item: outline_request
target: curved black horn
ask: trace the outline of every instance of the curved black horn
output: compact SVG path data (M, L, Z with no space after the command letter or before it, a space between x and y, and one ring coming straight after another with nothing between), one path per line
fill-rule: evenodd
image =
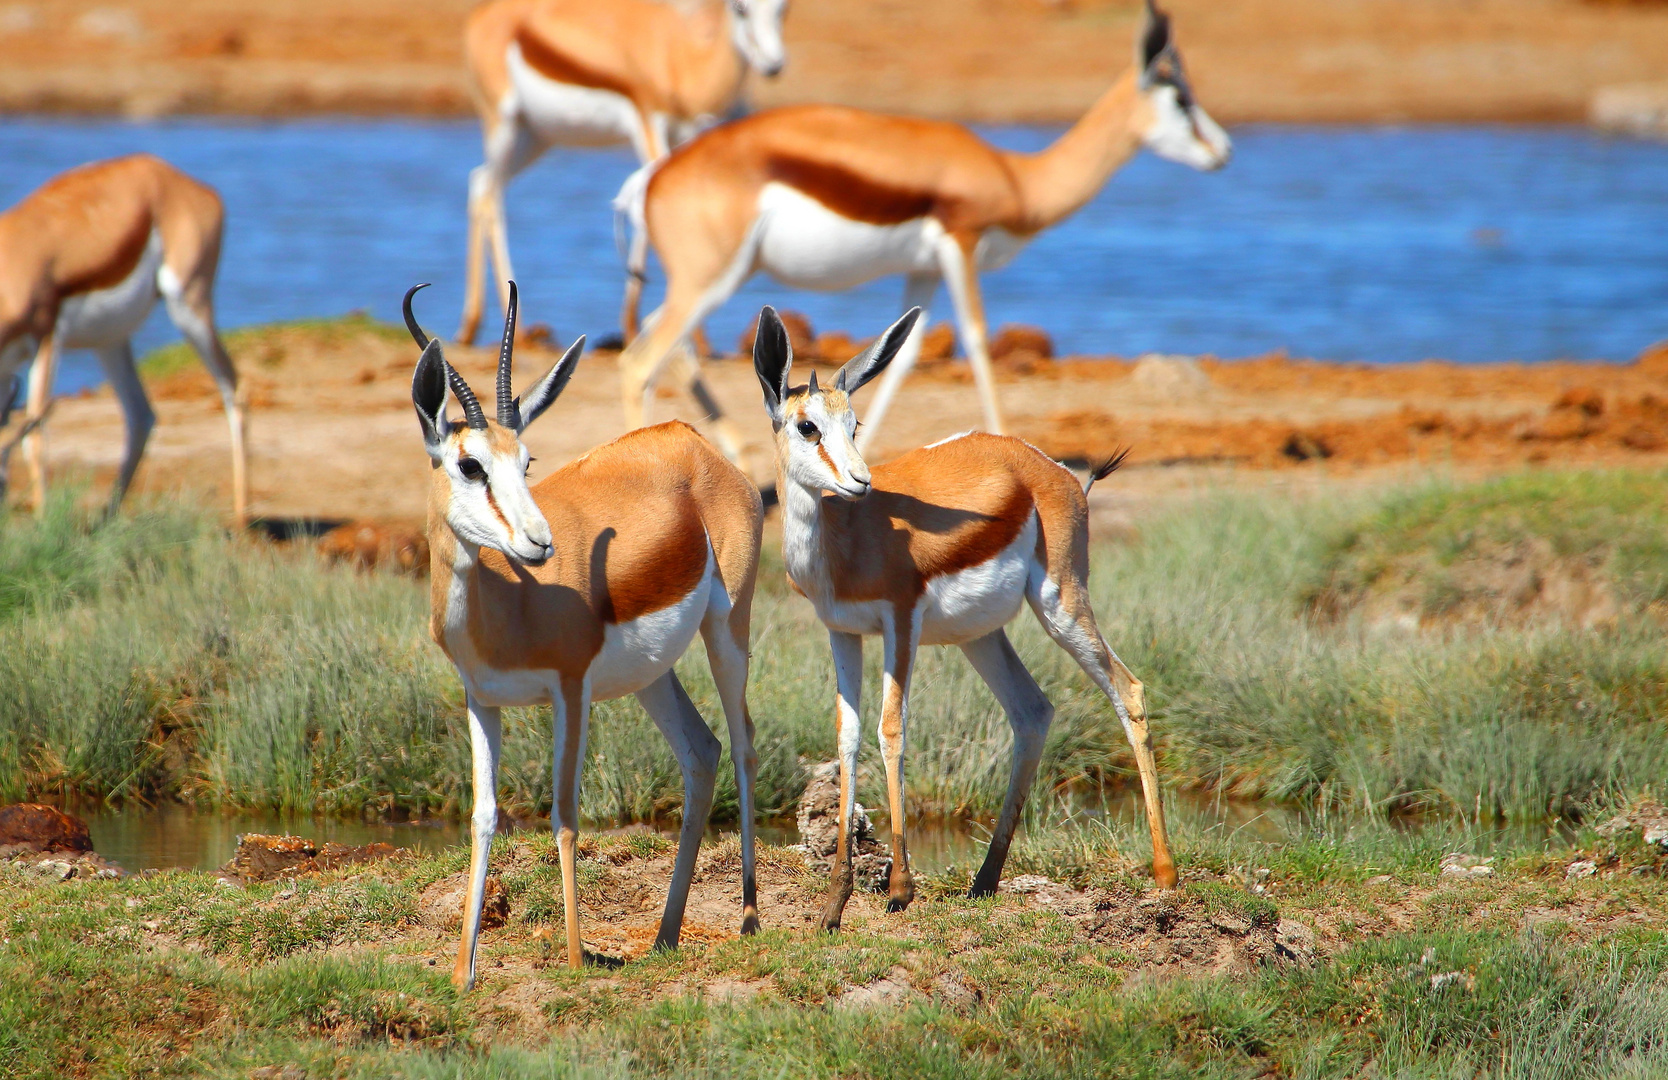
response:
M467 425L473 429L486 429L487 422L480 404L474 392L457 372L443 360L445 375L454 395L464 409Z
M402 309L406 326L420 348L424 348L428 345L429 339L422 331L412 311L412 301L414 296L420 289L428 287L430 283L422 283L413 286L405 295L402 304Z
M512 357L518 306L518 292L516 284L513 280L508 283L508 302L496 380L497 413L499 423L513 431L521 429L519 404L514 397L512 387Z

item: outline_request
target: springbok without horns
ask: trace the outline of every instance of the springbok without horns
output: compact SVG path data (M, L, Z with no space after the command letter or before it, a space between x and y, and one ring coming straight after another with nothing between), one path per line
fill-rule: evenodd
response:
M923 644L957 644L992 691L1011 724L1015 746L1009 788L972 896L994 893L1045 743L1054 710L1017 655L1003 629L1027 602L1049 636L1075 660L1109 699L1134 750L1152 836L1154 877L1162 888L1178 880L1168 846L1141 684L1114 654L1098 630L1088 593L1087 499L1071 472L1017 438L969 433L917 450L870 470L853 441L857 423L849 398L898 356L920 312L910 310L866 351L845 365L828 388L790 385L791 347L777 314L767 306L761 315L753 360L775 432L785 567L795 589L810 599L829 632L836 673L840 792L840 836L822 926L836 929L853 886L850 831L860 727L863 636L881 636L884 652L880 741L887 782L893 849L889 909L900 910L914 897L906 843L903 761L910 681L917 649Z
M23 445L31 468L36 511L45 506L46 474L41 432L59 352L69 347L94 349L122 408L127 432L124 453L108 504L111 512L120 506L142 456L156 418L135 366L130 337L143 323L160 295L172 322L197 351L218 386L231 433L233 510L239 522L247 515L247 492L243 410L239 399L236 371L215 329L213 290L222 236L223 206L213 190L151 155L135 155L79 167L56 177L0 216L0 385L5 385L32 358L25 422L33 426Z
M1134 64L1069 131L1039 154L1012 153L992 147L962 125L823 106L772 109L713 129L629 178L617 201L639 234L648 233L668 278L665 301L620 360L627 423L642 424L653 385L676 352L676 374L709 413L714 407L687 344L688 335L758 270L788 285L839 291L888 274L906 275L904 307L928 305L941 280L947 283L964 350L971 361L988 429L1000 433L1002 421L988 354L979 272L1004 266L1029 240L1083 206L1140 147L1199 169L1217 169L1229 159L1229 138L1192 98L1168 18L1148 3ZM865 416L864 447L874 438L895 392L918 356L923 319ZM715 433L734 460L740 436L727 419L714 413ZM634 238L629 271L639 278L645 269L645 246Z
M471 13L465 31L466 60L483 129L486 162L472 171L469 192L469 230L465 303L458 341L472 342L481 316L484 249L488 241L500 290L513 276L507 243L502 194L507 183L553 145L632 145L640 164L660 159L676 143L733 108L749 69L774 77L786 60L780 25L788 0L724 0L703 3L687 13L659 0L494 0ZM627 282L626 309L635 313L641 278Z
M423 351L415 371L412 394L432 468L428 528L431 551L431 635L452 660L465 687L472 745L474 801L470 874L454 982L472 986L490 846L495 828L501 707L550 703L554 709L553 819L561 866L569 964L582 964L575 861L581 771L591 702L633 693L671 745L683 773L684 801L677 855L655 946L676 947L698 852L712 803L720 747L672 669L698 633L702 638L729 729L741 809L744 934L757 929L753 809L756 758L746 696L750 620L762 526L761 497L746 478L687 425L672 423L636 431L592 451L530 487L526 478L530 457L519 436L562 393L582 353L582 337L524 397L513 397L510 378L517 295L512 282L497 377L497 420L487 418L473 392L419 327L411 311L412 288L403 302L407 326ZM465 411L462 423L446 420L448 386Z

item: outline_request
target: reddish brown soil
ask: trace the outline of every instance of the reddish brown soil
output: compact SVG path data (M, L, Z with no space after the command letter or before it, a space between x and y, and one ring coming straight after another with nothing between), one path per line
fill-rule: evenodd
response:
M1331 364L1274 357L1243 361L1042 360L1016 352L1003 363L998 385L1010 428L1060 459L1097 463L1121 445L1133 446L1129 466L1093 492L1098 508L1167 498L1203 483L1252 482L1283 488L1356 479L1372 483L1439 464L1470 474L1539 465L1662 465L1668 462L1668 347L1660 347L1631 364L1453 365L1436 362L1394 367ZM284 329L232 345L250 388L251 497L257 515L376 521L379 528L340 536L341 556L351 559L404 544L386 525L422 522L430 473L408 395L415 350L408 339L368 325L359 331ZM202 368L193 367L153 384L159 421L137 486L148 491L186 489L223 506L227 496L226 434L217 396ZM624 431L613 354L588 355L561 401L527 433L536 478ZM982 423L970 376L960 360L923 365L909 380L879 438L875 461ZM50 421L49 457L56 475L91 472L101 485L113 474L122 443L119 410L107 390L60 402ZM767 482L774 474L771 436L750 364L727 359L707 365L714 392L749 437L752 474ZM489 394L495 355L484 349L452 348L447 355L483 395ZM523 347L518 351L517 386L538 377L557 355L547 348ZM700 419L692 404L664 393L652 420Z
M1533 0L1170 0L1195 81L1206 105L1225 120L1570 120L1582 118L1597 87L1662 78L1668 67L1668 6L1658 0L1628 3ZM313 112L462 114L470 111L461 61L461 28L472 0L305 0L260 4L245 0L19 0L0 6L0 110L130 113L210 112L279 115ZM756 104L821 101L962 118L1060 120L1074 117L1128 61L1139 0L796 0L786 26L791 62L782 79L752 88Z

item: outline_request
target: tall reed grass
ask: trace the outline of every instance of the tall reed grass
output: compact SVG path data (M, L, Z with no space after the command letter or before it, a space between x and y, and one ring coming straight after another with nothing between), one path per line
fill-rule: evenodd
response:
M1206 495L1145 521L1138 540L1095 546L1091 584L1104 633L1146 684L1167 782L1336 811L1444 811L1468 820L1535 821L1576 816L1668 777L1668 664L1659 617L1641 607L1603 629L1497 626L1461 632L1387 632L1350 619L1316 621L1305 601L1366 535L1383 539L1427 500L1486 509L1500 500L1455 498L1455 485L1434 485L1375 498ZM463 813L469 802L469 751L457 678L425 634L426 590L404 578L322 566L311 554L230 535L191 510L150 503L95 529L63 495L41 522L15 515L0 527L0 798L185 799L199 805L386 816ZM788 813L804 784L804 764L833 756L832 681L825 634L805 602L788 593L769 544L754 621L752 707L759 728L761 813ZM988 693L956 650L927 649L917 667L906 772L912 808L931 815L988 816L1000 805L1008 770L1008 727ZM1117 718L1079 670L1022 614L1012 637L1058 710L1039 780L1040 801L1127 779L1133 767ZM622 822L675 816L682 791L673 757L633 700L596 706L582 804L591 819ZM500 796L522 813L548 809L551 744L547 710L512 710L507 722ZM1595 542L1626 551L1630 582L1653 573L1636 521L1611 517ZM693 697L723 736L716 696L698 648L680 667ZM1576 516L1586 490L1613 503L1617 480L1571 474L1555 492ZM873 738L864 750L861 798L870 806L884 801ZM1668 478L1630 473L1623 487L1668 501ZM870 648L866 714L875 715L878 649ZM715 814L734 819L734 784L725 778Z

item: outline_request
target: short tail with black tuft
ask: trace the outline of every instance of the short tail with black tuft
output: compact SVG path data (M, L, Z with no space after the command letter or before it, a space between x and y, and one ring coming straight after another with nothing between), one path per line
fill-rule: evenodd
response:
M1118 451L1101 465L1093 470L1084 486L1084 493L1086 497L1095 483L1103 479L1118 469L1123 463L1133 448L1126 446Z

